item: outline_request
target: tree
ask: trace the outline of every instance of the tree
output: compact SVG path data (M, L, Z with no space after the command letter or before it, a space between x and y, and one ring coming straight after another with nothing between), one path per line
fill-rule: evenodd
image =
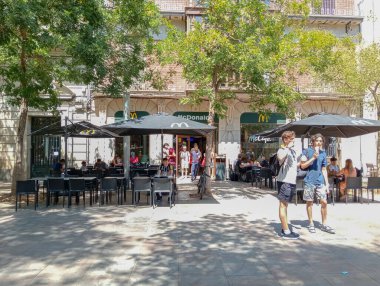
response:
M235 98L250 103L251 109L264 113L274 106L276 110L292 116L294 112L293 104L301 99L302 95L296 91L296 83L297 75L305 71L304 67L310 55L306 53L306 39L304 48L300 44L301 37L310 33L301 29L308 14L310 1L286 0L270 1L276 5L270 6L259 0L236 1L232 0L212 0L202 1L204 8L204 14L201 21L194 23L193 29L185 34L170 28L167 39L158 44L157 55L163 65L170 63L177 63L183 70L183 76L191 83L195 84L195 90L186 97L182 99L182 103L197 104L203 100L209 100L209 124L213 126L215 113L223 117L228 107L226 103L228 99ZM213 142L212 137L208 135L206 156L209 166ZM288 14L299 15L297 20L290 18ZM237 97L237 92L245 94L245 97ZM229 87L224 87L227 82Z
M357 103L362 103L365 96L369 94L372 98L373 106L377 111L377 119L380 120L380 44L374 43L365 47L359 47L351 43L345 42L335 49L333 56L335 60L332 65L318 74L324 81L329 83L340 93L350 96L350 99ZM377 146L377 164L380 164L380 143L378 139Z
M85 1L77 0L0 0L0 91L10 105L19 107L19 116L16 145L16 157L12 180L12 191L15 192L15 181L22 176L23 143L27 116L29 108L55 112L60 103L56 86L60 86L65 81L87 84L91 83L100 91L110 96L119 97L129 88L135 78L139 77L145 65L144 56L151 46L151 33L158 27L160 19L158 11L153 1L113 0L111 6L105 6L103 0L89 0Z

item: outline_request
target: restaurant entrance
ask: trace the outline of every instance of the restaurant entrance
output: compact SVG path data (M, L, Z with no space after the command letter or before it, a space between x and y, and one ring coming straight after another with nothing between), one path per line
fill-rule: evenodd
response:
M178 166L176 169L176 175L177 177L180 172L181 166L180 167L181 162L180 158L180 154L182 150L182 146L186 146L189 153L194 146L194 144L197 144L200 151L201 151L202 157L203 159L204 154L206 151L206 137L200 136L195 136L177 135L176 138L176 146L177 162L176 166Z

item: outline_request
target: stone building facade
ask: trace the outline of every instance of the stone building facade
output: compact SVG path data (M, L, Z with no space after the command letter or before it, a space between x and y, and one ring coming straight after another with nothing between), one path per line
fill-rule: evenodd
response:
M225 118L218 118L216 140L217 144L216 152L227 165L235 160L239 152L253 151L256 156L266 155L277 148L278 142L267 144L254 137L254 132L283 123L288 119L278 113L268 118L263 118L250 111L248 104L237 100L232 100L228 103L229 107ZM180 104L179 100L194 88L181 77L181 71L178 70L167 90L161 91L154 90L143 83L130 91L130 109L132 117L161 112L198 119L202 122L202 117L209 111L207 102L194 106ZM124 99L112 99L93 94L90 86L72 85L68 83L62 96L63 103L60 109L62 125L66 116L73 122L87 120L97 125L112 123L123 117ZM313 9L308 25L309 29L323 29L328 30L341 37L360 33L364 15L360 15L356 0L323 0L321 9ZM336 94L329 86L321 86L308 78L300 78L298 89L307 96L305 100L297 105L297 116L300 118L314 113L323 112L352 115L350 106L341 104L341 95ZM25 135L25 177L44 175L53 161L63 157L62 139L35 138ZM114 139L87 139L69 138L67 151L70 166L80 166L80 161L85 160L91 164L95 162L96 158L101 158L108 162L120 151L121 142ZM17 111L3 107L0 113L0 180L10 181L14 162L14 152L17 118ZM196 0L155 0L163 16L168 18L175 26L185 32L190 30L195 20L199 21L202 16L202 9ZM131 151L137 153L144 162L158 163L162 149L160 136L150 134L150 136L131 138ZM49 114L31 110L29 114L26 133L28 134L44 123L54 121ZM185 142L191 146L196 142L204 146L205 141L201 138L191 138L185 135L176 137L165 135L164 141L176 148ZM339 152L339 156L343 161L351 152L345 150L344 146L359 146L360 142L355 138L354 140L334 142L333 152ZM159 40L165 37L165 29L155 38ZM36 160L38 156L42 157L41 161ZM356 163L358 158L353 158Z

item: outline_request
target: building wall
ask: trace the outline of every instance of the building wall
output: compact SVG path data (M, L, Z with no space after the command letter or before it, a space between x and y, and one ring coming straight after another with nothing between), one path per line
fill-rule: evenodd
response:
M175 75L164 92L155 92L145 84L138 85L131 93L130 111L146 111L152 114L159 112L166 112L170 114L180 111L208 112L208 106L206 101L198 106L180 105L178 98L185 96L187 90L191 90L191 86L182 77L180 68L172 66L176 71ZM374 10L377 16L372 22L365 17L360 31L360 25L344 18L335 21L328 18L322 18L309 24L309 29L323 29L331 31L338 36L357 35L361 30L366 43L380 38L380 29L373 29L378 26L380 1L374 0L355 0L355 7L351 6L354 0L336 0L336 10L333 16L357 16L358 10L361 16L369 15L369 10ZM115 111L123 110L123 99L96 98L91 103L88 96L88 87L79 85L68 85L69 89L76 95L74 101L67 102L61 107L62 123L64 125L64 117L68 116L72 121L88 120L92 123L98 125L113 123ZM250 112L248 105L232 99L228 104L229 107L225 118L219 118L218 154L226 154L227 162L232 162L237 156L241 149L240 142L241 133L240 128L240 115L244 112ZM342 103L329 88L315 85L311 80L306 78L299 81L301 89L309 98L297 106L298 116L321 112L328 112L340 114L350 114L350 108ZM0 119L0 180L10 181L14 162L14 153L17 122L17 110L12 111L1 106ZM69 138L67 151L70 164L80 167L80 161L85 160L92 164L97 158L101 158L108 162L114 157L114 139L91 139ZM349 157L353 158L356 166L360 160L356 155L362 153L362 162L373 162L376 152L374 143L377 138L375 134L347 140L343 138L340 142L341 158L342 162ZM195 4L190 0L156 0L163 14L168 16L176 27L184 31L190 22L186 19L185 8ZM153 163L157 163L160 157L162 145L160 135L150 135L150 157ZM30 162L30 138L25 136L25 162ZM26 135L30 132L31 116L50 116L50 114L31 111L29 115ZM373 117L376 113L367 108L364 112L364 116ZM166 135L163 141L173 144L173 139L172 135ZM156 39L164 39L166 31L162 28ZM30 164L25 164L25 175L30 174ZM372 145L365 145L372 141ZM362 148L360 153L360 140Z

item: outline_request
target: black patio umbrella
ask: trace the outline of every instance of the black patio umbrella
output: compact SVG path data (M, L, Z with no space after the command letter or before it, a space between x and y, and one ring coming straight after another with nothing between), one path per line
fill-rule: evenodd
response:
M65 174L67 174L67 141L68 137L91 138L112 138L119 137L119 135L95 125L87 121L83 121L72 123L66 116L65 121L65 125L61 127L61 123L62 122L58 121L50 125L44 127L29 134L29 135L60 136L64 136L65 142ZM69 120L72 124L67 124Z
M333 137L348 138L367 134L380 131L380 120L375 120L360 118L324 113L321 113L298 121L294 121L274 129L262 132L254 135L270 138L280 137L283 132L287 130L295 132L297 137L306 137L314 134L319 133L326 137Z
M61 126L61 122L58 121L50 125L44 127L29 134L30 135L46 135L63 136L67 135L67 137L93 138L110 138L119 137L118 135L108 130L102 128L91 123L87 121L82 121L74 123L69 124L65 126Z
M157 114L144 116L138 119L134 119L124 120L110 124L101 126L101 128L108 130L121 136L138 135L163 134L184 135L205 135L215 130L217 128L205 124L183 118L163 113L159 113Z
M140 135L161 134L161 147L163 144L163 134L184 135L200 135L204 136L217 128L215 127L194 121L164 113L158 113L156 114L144 116L138 119L132 119L124 120L110 124L101 126L101 127L121 136ZM160 154L163 158L163 153Z

